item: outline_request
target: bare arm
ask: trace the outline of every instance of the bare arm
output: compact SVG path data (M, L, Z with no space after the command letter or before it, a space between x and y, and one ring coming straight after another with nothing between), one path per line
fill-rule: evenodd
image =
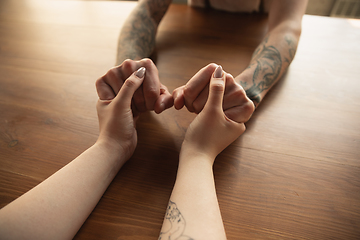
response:
M212 169L214 161L217 155L245 131L245 127L243 123L238 123L228 118L224 111L223 103L226 81L232 78L231 75L225 73L219 65L209 77L209 96L203 109L193 121L187 130L181 150L178 170L175 185L169 203L160 236L161 240L168 239L225 240L226 236L216 194L213 172Z
M139 0L138 4L124 24L119 37L118 44L117 61L116 65L118 65L126 59L139 60L150 56L154 49L155 45L155 38L158 26L162 18L166 12L172 0Z
M80 228L96 205L124 161L124 159L116 154L112 154L106 146L101 144L96 144L82 154L67 165L40 184L11 203L0 210L0 239L72 239Z
M143 83L143 69L130 76L119 90L114 84L117 79L108 82L116 96L110 98L104 88L98 88L99 98L97 108L99 117L100 133L98 140L95 144L75 159L44 181L0 210L0 239L72 239L92 211L107 188L121 167L131 156L136 146L137 139L133 114L131 107L131 100L135 90ZM103 77L114 78L113 69Z
M290 64L294 57L297 47L301 32L301 21L307 5L307 0L273 0L269 13L268 33L265 38L255 51L248 67L240 74L235 78L243 87L246 91L248 97L253 101L256 107L260 103L266 94L275 83L279 80Z

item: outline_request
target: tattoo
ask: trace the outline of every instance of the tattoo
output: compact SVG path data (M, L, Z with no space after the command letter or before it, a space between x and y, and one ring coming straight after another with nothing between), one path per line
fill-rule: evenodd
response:
M126 59L139 59L150 56L155 46L155 39L156 35L157 27L160 21L167 10L168 6L170 5L171 1L167 0L153 0L149 1L144 1L137 3L139 4L134 11L129 19L125 24L120 34L118 43L117 64L119 64Z
M152 14L151 15L158 25L165 14L172 0L152 0L147 2L147 6L148 6L149 10Z
M285 36L285 40L287 43L289 47L289 55L290 59L293 59L295 55L296 50L296 46L294 41L289 36Z
M261 101L260 94L264 91L270 88L275 81L276 81L280 74L282 66L282 62L280 52L276 47L272 45L268 46L266 45L268 41L268 37L266 37L260 46L256 50L253 55L252 62L255 62L256 67L252 79L252 86L246 90L247 96L253 101L258 104Z
M170 229L169 230L165 232L161 232L158 240L193 240L193 239L187 236L183 235L186 225L185 219L184 218L177 207L175 203L170 200L167 209L165 217L165 219L169 221L171 225Z
M264 40L262 42L255 50L253 54L251 60L252 58L252 60L256 58L259 53L268 41L269 37L270 36L266 36Z

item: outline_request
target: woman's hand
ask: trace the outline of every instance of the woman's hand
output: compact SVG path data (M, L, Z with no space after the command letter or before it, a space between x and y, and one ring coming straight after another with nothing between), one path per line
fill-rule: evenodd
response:
M124 82L133 72L142 67L146 67L146 73L143 84L136 91L133 97L132 104L132 108L134 116L138 116L140 113L153 110L158 114L168 108L173 107L173 98L166 87L160 81L157 68L151 59L144 59L137 61L127 59L120 65L111 69L102 77L97 80L96 86L99 97L103 100L112 100L117 94L124 83Z
M173 91L174 105L176 109L181 109L184 105L191 112L200 113L204 107L209 95L209 84L211 77L218 65L212 63L199 70L186 84L178 88ZM230 74L225 74L225 86L223 102L223 108L226 116L232 120L240 123L244 123L248 121L252 115L255 109L253 102L248 98L242 86L234 80L234 77Z
M182 151L190 151L207 155L209 158L214 160L217 155L241 135L245 131L245 127L244 123L239 123L228 118L224 112L223 106L223 102L225 89L226 79L232 75L224 73L221 66L218 66L212 74L209 87L209 96L202 111L198 115L190 125L186 133L182 148Z
M134 94L141 86L145 77L146 68L141 67L127 78L122 85L117 88L117 85L108 85L111 89L113 96L111 95L107 88L101 88L97 82L97 89L99 97L97 105L97 109L99 121L100 132L99 137L97 142L104 144L112 149L120 150L126 160L130 158L134 151L137 144L137 134L135 126L138 117L136 112L131 107ZM103 81L101 79L114 76L111 69L110 71L96 82ZM116 83L116 79L111 79L110 83Z

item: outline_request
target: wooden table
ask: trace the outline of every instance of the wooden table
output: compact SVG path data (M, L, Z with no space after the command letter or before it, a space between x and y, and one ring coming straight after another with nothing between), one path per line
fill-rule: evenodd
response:
M214 166L217 191L228 239L360 239L360 34L359 21L310 16L303 18L303 31L297 54L287 73L266 97L247 125L246 133L219 155ZM51 175L95 142L99 133L95 105L97 98L94 81L115 63L117 39L122 24L135 4L134 2L52 1L25 0L19 1L1 0L0 5L0 207L4 206ZM149 113L142 116L138 125L139 143L133 158L122 168L93 212L74 239L157 239L169 197L175 180L179 150L186 130L195 115L183 110L170 109L159 115ZM266 15L241 15L193 9L182 5L172 5L159 29L156 52L153 57L157 64L162 82L171 90L185 83L200 68L211 62L218 63L235 76L246 67L253 51L263 38L266 31Z

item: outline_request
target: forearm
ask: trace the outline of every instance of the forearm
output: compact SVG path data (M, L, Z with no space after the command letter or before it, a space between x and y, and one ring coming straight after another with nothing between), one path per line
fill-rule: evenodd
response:
M110 151L101 144L96 144L71 162L34 188L0 210L0 228L1 236L7 239L72 239L94 208L120 168L125 161L120 156L118 152Z
M221 216L216 194L212 168L213 159L208 159L207 156L194 152L187 152L181 151L179 165L176 182L172 193L162 229L160 239L167 239L169 232L173 234L171 239L178 239L175 237L187 236L193 239L214 239L218 240L226 238L225 232ZM179 213L176 215L178 209ZM174 231L175 228L179 230Z
M242 86L245 90L248 97L253 101L256 107L260 103L266 94L271 88L282 76L294 58L300 36L300 30L289 27L285 23L277 26L270 31L262 42L256 49L254 53L247 69L246 69L235 78Z
M171 2L171 0L141 0L138 4L124 24L119 36L118 45L117 60L116 65L120 64L127 59L138 60L150 56L154 49L155 45L155 39L158 25Z

